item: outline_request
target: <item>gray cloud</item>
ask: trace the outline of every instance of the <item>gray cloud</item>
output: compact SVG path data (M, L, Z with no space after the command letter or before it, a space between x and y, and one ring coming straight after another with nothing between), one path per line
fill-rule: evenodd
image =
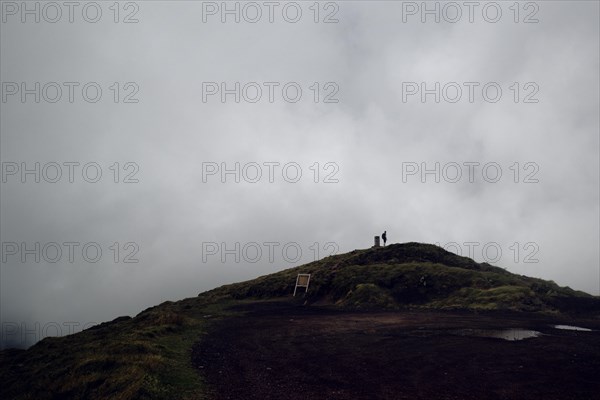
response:
M342 252L370 246L374 235L387 229L390 242L418 241L461 244L463 255L469 255L465 242L478 242L473 257L485 262L484 245L494 243L503 251L497 263L513 272L540 277L592 293L599 294L598 27L597 2L539 2L538 24L514 23L506 2L501 22L420 23L417 16L403 23L401 2L339 2L338 24L313 23L309 3L301 3L304 13L300 22L220 23L216 16L202 23L202 2L140 2L137 24L114 24L106 2L101 22L22 23L11 17L1 24L1 74L4 82L96 82L104 89L101 101L91 104L81 100L22 104L16 96L1 104L1 161L39 163L74 161L99 163L104 174L98 183L86 183L79 174L74 183L22 183L10 176L1 189L2 242L98 242L104 253L96 264L78 258L74 263L21 262L13 255L1 266L1 320L5 323L87 322L108 320L164 301L183 298L225 283L243 280L312 260L318 245L320 257L331 253L330 241ZM460 82L498 82L504 93L498 104L483 101L479 89L475 102L420 102L416 96L402 102L403 82ZM299 183L286 183L278 169L274 183L268 183L265 167L260 183L222 183L216 174L203 183L202 162L234 163L297 162L303 169ZM485 182L478 167L475 182L469 183L465 172L459 183L434 182L432 175L422 184L419 174L401 179L405 162L433 163L496 162L502 167L502 179L496 183ZM274 102L248 103L220 102L216 95L202 102L202 82L243 82L280 82ZM259 242L264 255L255 263L233 261L231 254L223 264L218 253L203 260L204 242L246 245ZM113 103L109 86L120 81L120 96L130 93L122 84L134 81L139 87L138 104ZM519 81L521 101L528 81L537 83L539 104L513 103L510 85ZM137 164L139 183L114 183L110 166L119 161L122 181L126 161ZM339 87L338 103L314 103L310 86L318 81L321 99L328 91L323 84L334 81ZM297 82L303 89L303 98L295 104L282 100L280 88L287 82ZM287 262L280 251L287 242L299 245L303 257L295 263ZM138 264L122 263L128 241L139 245ZM338 183L323 183L326 162L336 163ZM538 183L523 183L526 162L536 163ZM278 242L273 263L268 258L265 242ZM119 263L113 263L112 243L120 244ZM319 162L319 183L313 183L313 163ZM519 183L514 183L513 163L519 162ZM538 263L525 263L523 258L534 253Z

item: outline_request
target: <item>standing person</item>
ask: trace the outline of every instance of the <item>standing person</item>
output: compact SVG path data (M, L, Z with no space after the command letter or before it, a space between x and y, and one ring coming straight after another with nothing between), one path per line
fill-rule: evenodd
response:
M384 233L382 235L383 242L384 246L385 246L387 239L387 237L386 232L388 231L384 231Z

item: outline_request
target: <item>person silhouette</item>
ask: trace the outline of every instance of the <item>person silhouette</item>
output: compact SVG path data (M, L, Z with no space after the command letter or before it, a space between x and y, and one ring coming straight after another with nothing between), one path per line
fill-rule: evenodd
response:
M387 237L386 232L388 231L384 231L383 235L382 233L382 238L384 246L385 246L387 239Z

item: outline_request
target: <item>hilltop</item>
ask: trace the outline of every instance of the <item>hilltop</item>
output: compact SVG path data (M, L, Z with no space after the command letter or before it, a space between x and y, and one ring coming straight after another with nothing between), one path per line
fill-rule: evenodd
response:
M5 350L0 352L0 371L3 382L0 391L1 399L52 399L57 398L114 399L176 399L219 398L213 391L219 376L228 377L230 383L246 376L230 364L240 362L236 357L247 357L253 369L259 355L249 352L226 353L237 347L232 343L243 338L239 332L248 326L256 328L255 340L263 340L264 329L277 329L308 314L327 325L331 315L371 315L375 318L390 319L380 312L410 314L414 324L433 324L421 322L423 315L444 319L459 314L426 314L445 312L471 313L472 323L479 324L481 318L471 312L503 312L527 317L511 317L511 321L547 326L546 318L567 322L580 318L595 322L600 312L600 298L544 280L513 274L504 269L456 255L434 245L415 243L406 243L354 251L330 257L244 282L226 285L177 302L166 302L143 311L134 317L123 316L69 336L45 338L27 350ZM310 286L306 294L292 295L297 273L311 273ZM381 341L375 328L364 328L368 336L360 335L361 345L369 348L365 340ZM378 371L368 369L363 372L376 384ZM500 324L507 321L490 316L486 323ZM335 350L337 341L332 341L320 352ZM293 354L293 340L281 352ZM275 325L266 327L255 321L277 321ZM280 355L272 354L271 362L281 359ZM262 309L256 304L276 304ZM286 372L286 365L279 365L280 372ZM252 315L270 316L256 320ZM369 318L367 325L378 326ZM222 355L210 362L213 354ZM410 343L417 349L420 342ZM217 349L211 354L207 349Z
M583 292L560 286L550 281L513 274L502 268L485 263L478 263L469 258L456 255L438 246L413 242L355 251L330 257L244 282L227 285L201 294L212 299L276 298L289 296L293 292L297 273L311 274L310 287L306 294L300 293L305 304L328 304L345 308L370 309L397 309L409 307L442 309L503 310L550 312L600 311L598 298Z

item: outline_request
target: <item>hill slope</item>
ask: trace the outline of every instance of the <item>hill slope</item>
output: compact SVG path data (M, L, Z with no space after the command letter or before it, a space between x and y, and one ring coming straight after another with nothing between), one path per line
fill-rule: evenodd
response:
M598 299L586 293L559 286L555 282L513 274L501 268L484 263L477 263L471 259L454 254L434 245L415 243L407 243L356 251L331 257L248 281L224 286L199 295L214 299L272 298L289 296L293 291L297 273L311 273L310 288L304 297L307 303L332 304L348 308L385 308L394 309L408 306L415 307L450 309L454 308L488 310L497 309L523 311L540 311L544 312L598 310Z
M479 310L506 310L551 312L598 312L600 300L588 294L559 286L552 282L512 274L503 269L452 254L437 246L415 243L389 245L383 248L360 250L334 256L248 281L224 286L178 302L169 302L147 309L133 318L123 317L96 326L74 335L46 338L27 350L5 350L0 352L0 372L3 382L0 388L0 399L104 398L125 399L180 399L205 398L205 388L200 375L190 362L192 344L201 342L214 321L229 318L240 312L229 307L257 299L285 298L290 302L300 304L327 304L336 307L365 309L378 308L391 309L414 307L444 309L463 308ZM297 273L312 273L309 291L295 298L291 298Z

